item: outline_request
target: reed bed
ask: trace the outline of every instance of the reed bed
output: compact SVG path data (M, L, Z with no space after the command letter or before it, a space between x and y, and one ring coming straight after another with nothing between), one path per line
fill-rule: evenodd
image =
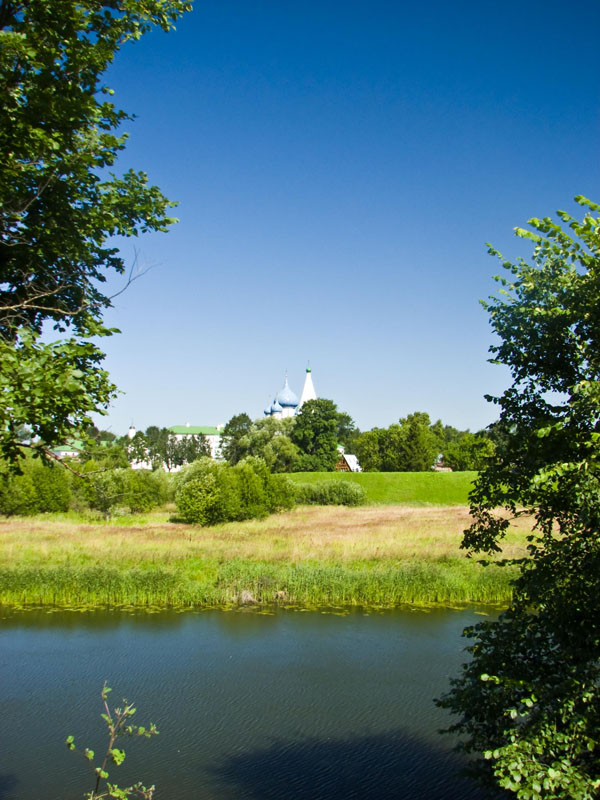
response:
M456 605L469 602L503 604L510 600L512 570L493 565L486 567L465 558L459 549L461 535L469 520L467 508L418 508L381 506L349 509L304 507L264 520L202 528L169 522L169 511L137 519L133 525L77 522L67 516L0 520L0 603L15 605L97 606L110 605L198 607L277 603L284 605L323 606L345 605L392 606L408 603ZM511 531L503 554L512 558L524 552L525 527Z

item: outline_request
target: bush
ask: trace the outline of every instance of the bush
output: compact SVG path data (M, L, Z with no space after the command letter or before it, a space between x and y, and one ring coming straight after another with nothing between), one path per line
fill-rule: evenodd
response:
M176 478L176 503L179 514L184 521L204 525L262 517L279 510L293 507L293 490L286 478L280 475L272 475L261 458L249 457L239 462L233 467L225 463L216 464L208 459L201 459L182 470Z
M99 511L108 517L118 508L132 512L145 512L163 504L168 500L169 477L161 471L135 470L129 468L103 469L94 461L90 460L83 466L83 474L88 473L89 477L75 478L73 482L74 498L73 506L79 510L87 508Z
M31 476L37 498L37 511L42 512L49 512L68 511L71 499L70 477L65 468L59 465L55 466L39 464L34 464L31 469Z
M68 510L71 498L70 481L69 476L64 468L58 465L45 465L28 458L22 465L23 475L3 475L0 487L0 512L9 515L30 515L38 513Z
M238 463L236 467L242 469L250 467L259 478L262 484L264 513L273 513L283 510L287 510L293 507L295 500L294 488L291 481L284 475L271 473L265 461L261 457L249 456Z
M267 497L269 506L269 512L273 513L277 511L291 509L295 503L295 488L293 482L283 475L278 474L269 476L268 491Z
M2 486L0 492L0 510L3 514L10 515L29 515L37 513L38 509L37 502L37 497L32 479L29 473L9 478L5 476L2 477Z
M125 500L131 512L145 512L163 504L168 500L169 484L167 475L162 471L135 470L129 469L127 473L127 492Z
M357 506L366 503L366 492L359 484L351 481L329 480L324 480L310 483L297 483L293 485L296 503L301 504Z

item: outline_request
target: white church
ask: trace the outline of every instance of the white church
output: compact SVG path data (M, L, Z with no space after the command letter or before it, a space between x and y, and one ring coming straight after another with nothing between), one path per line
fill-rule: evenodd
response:
M297 414L304 403L308 400L317 399L312 379L311 369L307 366L305 381L300 400L290 388L286 372L284 386L276 396L269 408L264 411L265 415L280 418L292 417ZM222 446L222 435L223 423L216 426L198 426L187 423L183 425L174 425L168 429L178 440L195 435L201 435L205 437L210 447L212 458L218 460L222 458L221 450ZM152 465L149 461L136 461L131 464L134 469L151 469ZM128 438L132 439L136 433L136 429L132 422L127 434ZM181 467L173 467L171 471L178 471Z
M290 389L286 372L285 383L283 387L275 397L271 405L264 410L264 415L278 419L291 417L297 415L305 402L317 399L317 397L312 379L312 373L310 367L307 367L303 389L299 401L295 393Z
M307 367L303 388L299 399L289 386L287 372L283 388L277 393L269 407L264 410L265 417L271 417L277 419L283 419L296 416L307 401L317 399L310 367ZM196 426L188 424L171 426L169 430L178 440L194 435L203 435L209 443L212 459L222 460L222 431L225 425L209 426ZM346 454L340 446L340 458L336 470L357 472L362 471L355 455ZM152 464L148 461L135 461L131 464L133 469L152 469ZM136 430L132 423L127 435L130 439L135 436ZM181 467L175 466L169 471L178 471Z

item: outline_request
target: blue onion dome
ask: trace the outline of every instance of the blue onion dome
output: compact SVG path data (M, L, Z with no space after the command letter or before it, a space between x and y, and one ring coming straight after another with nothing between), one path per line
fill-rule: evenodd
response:
M281 404L279 403L277 398L275 398L270 408L270 414L281 412L283 409Z
M285 384L283 388L277 396L276 401L283 407L297 407L299 403L298 399L292 390L289 388L287 376L286 375Z

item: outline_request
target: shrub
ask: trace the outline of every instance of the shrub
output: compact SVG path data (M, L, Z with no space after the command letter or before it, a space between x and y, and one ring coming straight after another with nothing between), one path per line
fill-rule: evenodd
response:
M357 506L366 503L366 492L359 484L351 481L329 480L323 480L310 483L294 483L295 501L300 504Z
M68 511L71 499L70 478L65 467L39 464L34 464L31 469L31 477L37 498L37 511L42 512Z
M172 485L175 497L183 485L189 482L212 472L214 467L219 466L209 458L200 458L185 466L178 472L171 476Z
M202 459L188 466L176 478L176 505L181 518L188 522L206 525L263 517L270 513L293 506L293 491L285 477L272 475L261 458L249 457L239 462L233 467L225 463L216 464L208 459Z
M279 474L269 475L267 499L270 513L282 510L289 510L295 505L295 488L293 482L283 475Z
M23 475L3 475L0 487L0 512L9 515L30 515L42 512L64 511L68 510L71 498L70 481L66 470L60 466L45 465L28 458L22 465Z
M144 512L161 505L167 501L168 493L168 478L163 471L134 470L130 469L127 472L127 493L125 499L131 512Z
M82 483L87 483L86 491L89 508L102 512L108 518L116 507L126 507L128 503L128 469L113 469L104 471L91 475L88 481L82 479Z
M29 474L24 474L19 476L13 476L10 478L3 476L0 492L0 510L3 514L10 515L28 515L37 513L37 497L32 479Z
M214 521L215 511L219 504L220 499L216 484L216 476L209 474L188 481L177 491L176 498L177 509L180 516L185 522L196 523L203 525L209 524Z
M237 467L244 469L250 467L260 480L262 484L263 504L264 511L259 516L292 508L294 504L294 488L290 480L282 474L272 474L264 460L259 457L249 456L238 463Z
M269 475L263 475L260 470L256 470L254 465L248 458L241 461L230 470L236 490L239 494L239 514L238 519L248 519L264 517L268 515L267 484Z

